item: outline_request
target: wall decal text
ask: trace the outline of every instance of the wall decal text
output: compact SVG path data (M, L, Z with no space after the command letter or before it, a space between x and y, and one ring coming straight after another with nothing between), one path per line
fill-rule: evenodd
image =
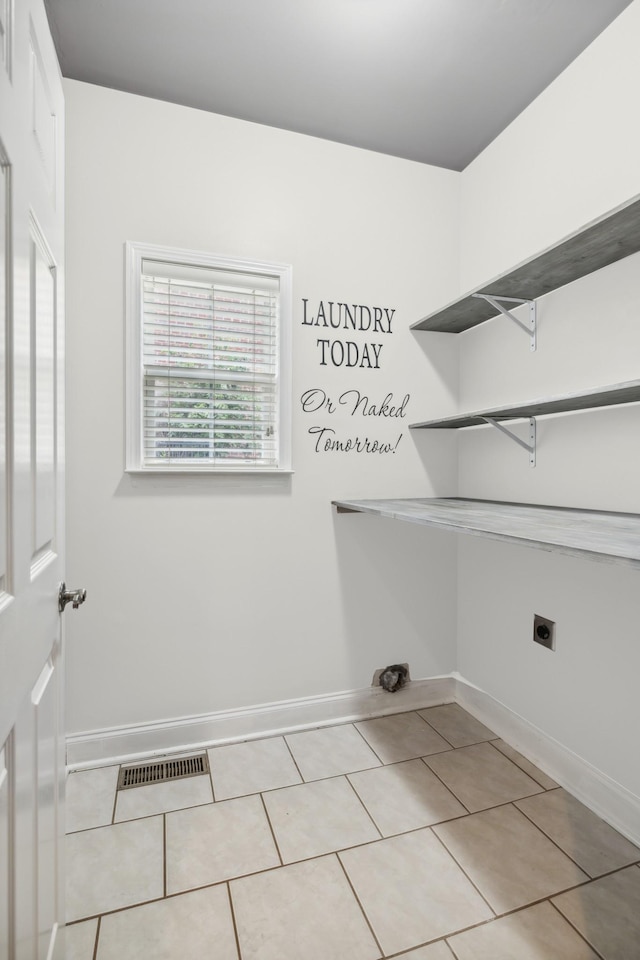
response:
M394 442L382 442L365 437L349 437L345 439L335 439L336 432L333 428L316 426L309 429L309 434L318 436L314 447L316 452L369 453L387 454L395 453L403 435L401 432Z
M390 308L320 300L314 312L308 308L309 300L302 298L303 307L302 326L331 329L330 330L388 335L392 333L392 324L396 308ZM343 341L339 336L316 338L316 344L320 357L319 362L321 366L328 366L367 369L380 369L380 359L383 343L370 341L363 343L351 339Z
M406 393L400 402L395 401L393 392L389 392L380 399L372 398L356 389L350 389L342 392L335 401L322 388L311 388L302 394L300 400L302 410L304 414L322 413L332 415L342 412L351 417L361 417L383 419L403 419L406 415L406 409L410 400L410 394ZM329 426L314 425L308 429L308 433L315 438L315 452L368 453L386 454L395 453L402 438L401 432L394 441L382 441L360 436L339 437L336 430Z
M374 416L392 418L404 418L410 395L406 394L399 405L393 403L393 392L387 393L383 400L378 403L370 400L369 396L356 389L347 390L340 394L336 404L321 388L313 388L304 392L301 397L302 408L304 413L314 412L323 409L330 414L335 413L339 405L345 406L350 415Z

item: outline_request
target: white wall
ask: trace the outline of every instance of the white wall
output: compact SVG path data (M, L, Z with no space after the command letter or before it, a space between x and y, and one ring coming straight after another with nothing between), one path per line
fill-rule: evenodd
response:
M438 535L425 529L359 516L335 516L328 505L332 498L455 494L458 451L460 495L638 512L640 469L638 407L540 419L537 468L530 470L524 451L487 427L454 436L407 431L407 422L461 410L638 378L640 348L638 255L545 297L539 304L539 351L530 355L525 335L501 318L458 337L408 332L411 321L524 259L640 192L640 139L638 128L640 1L636 0L611 27L461 175L72 82L66 83L68 121L69 581L89 587L89 602L68 623L70 732L156 720L367 686L374 668L396 659L409 660L414 678L454 670L628 789L640 795L637 755L640 596L636 571L478 540ZM294 268L294 476L290 481L211 478L134 480L123 474L123 357L122 244L128 239L204 249L222 254L291 262ZM301 391L315 386L335 392L356 387L377 396L412 394L397 454L381 460L315 454L307 431L316 421L298 408ZM396 308L396 332L383 345L383 370L352 375L319 367L313 331L301 325L301 298L377 303ZM553 654L530 641L534 612L557 620L557 649ZM364 426L345 417L330 424L345 433ZM380 424L375 436L398 435L398 424ZM455 570L459 581L457 663Z
M457 345L444 334L431 339L428 351L407 328L431 306L452 298L457 287L459 174L72 81L64 84L67 104L68 582L88 588L88 603L67 621L69 733L168 719L368 686L375 669L395 661L409 661L414 678L448 673L455 667L456 549L454 538L363 516L334 515L332 498L452 494L456 484L456 438L409 435L410 420L452 411L457 390ZM123 244L130 239L294 265L294 474L291 478L131 477L123 473ZM353 338L382 340L381 369L352 371L319 365L318 328L302 326L302 297L313 313L320 299L395 308L391 336ZM402 421L302 412L299 399L310 388L321 388L333 397L356 388L378 403L391 391L398 402L411 395ZM330 426L342 437L366 434L381 441L402 438L395 455L316 453L310 426Z
M637 51L640 32L640 4L636 0L464 171L461 180L461 290L470 290L544 249L582 225L621 204L638 192L638 129L637 116L640 80Z
M640 575L637 571L465 538L460 540L458 666L461 674L629 790L640 796L640 766L635 762L640 716L636 681L640 673ZM465 290L487 280L640 192L640 129L635 121L640 93L640 58L636 55L640 27L640 5L637 1L462 174L461 286ZM530 354L526 336L506 319L498 319L460 336L460 408L466 409L557 394L638 378L640 371L640 255L635 255L539 300L538 351ZM640 508L640 405L539 419L537 468L530 469L525 451L488 427L463 432L459 448L459 493L465 496L638 512ZM533 616L537 613L557 621L557 650L552 653L531 642Z

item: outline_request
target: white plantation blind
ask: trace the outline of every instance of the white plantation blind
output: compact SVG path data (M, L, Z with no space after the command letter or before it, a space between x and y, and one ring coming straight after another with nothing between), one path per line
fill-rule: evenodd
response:
M280 384L280 280L279 276L146 258L140 258L140 357L142 372L140 422L140 467L194 468L276 468L280 466L279 406Z

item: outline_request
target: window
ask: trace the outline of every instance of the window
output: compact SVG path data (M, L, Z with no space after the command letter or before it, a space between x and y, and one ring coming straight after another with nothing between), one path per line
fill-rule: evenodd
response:
M225 259L204 254L133 243L127 243L127 471L266 472L290 470L290 349L291 267L282 265Z

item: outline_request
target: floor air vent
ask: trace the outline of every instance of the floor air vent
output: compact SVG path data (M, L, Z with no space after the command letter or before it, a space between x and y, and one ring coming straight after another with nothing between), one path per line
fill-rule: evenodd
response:
M121 767L118 784L118 789L126 789L144 785L155 784L209 773L208 755L204 754L155 762L146 764Z

